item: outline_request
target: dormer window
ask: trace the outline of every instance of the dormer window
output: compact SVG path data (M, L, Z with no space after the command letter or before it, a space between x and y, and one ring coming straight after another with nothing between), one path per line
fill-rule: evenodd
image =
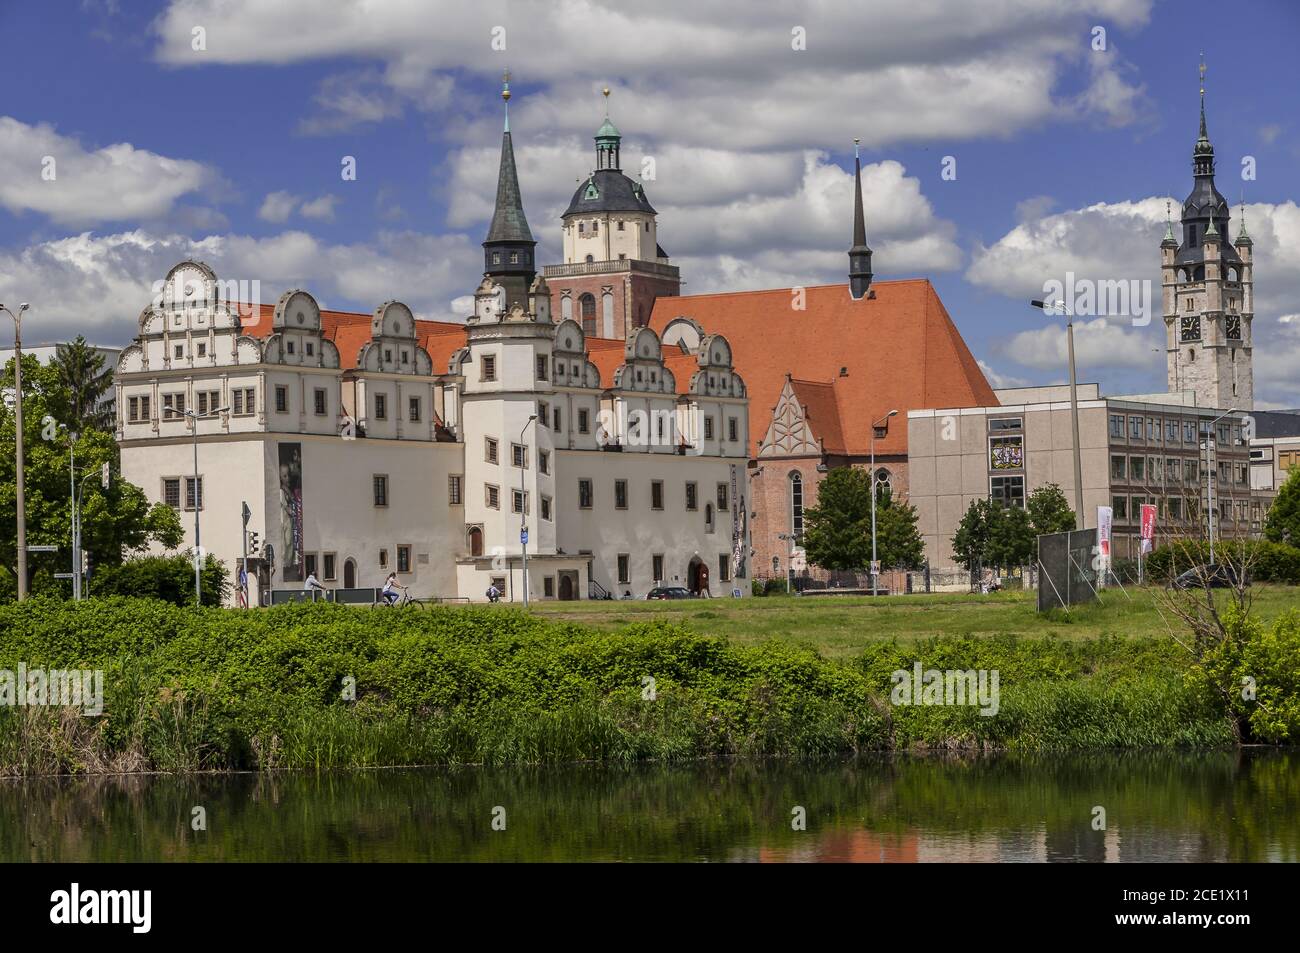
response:
M519 264L519 254L516 250L510 253L509 264Z
M501 264L501 256L499 252L494 252L492 256L492 262L495 266Z

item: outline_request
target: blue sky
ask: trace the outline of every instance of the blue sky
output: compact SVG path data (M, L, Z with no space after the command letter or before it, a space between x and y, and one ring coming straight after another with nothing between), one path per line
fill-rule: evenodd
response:
M463 5L396 0L383 4L193 0L165 3L0 3L0 34L8 38L0 113L0 300L32 301L29 340L53 340L79 332L105 344L129 340L152 283L188 253L209 261L223 278L260 279L263 301L304 286L328 306L368 310L395 296L430 318L461 316L477 280L500 143L500 69L512 68L512 121L527 210L544 261L559 260L559 213L592 161L591 135L602 119L601 86L612 86L611 114L624 133L624 167L634 172L645 154L656 159L648 194L660 211L660 241L683 269L688 293L845 280L853 137L863 138L869 236L879 278L929 276L994 383L1058 382L1063 376L1063 333L1024 304L1048 278L1157 279L1165 199L1186 196L1197 121L1197 58L1204 50L1210 134L1219 156L1219 189L1235 204L1243 194L1257 259L1256 392L1260 406L1300 406L1300 213L1297 202L1300 7L1282 0L1234 3L1035 0L716 5L669 1L643 9L591 1ZM1114 393L1164 389L1159 313L1144 328L1125 315L1079 321L1080 374ZM1257 179L1241 181L1241 156L1254 156ZM356 181L341 180L342 157L356 157ZM956 160L955 180L940 175L945 156ZM1105 28L1105 50L1093 49L1095 27ZM41 177L46 156L55 159L55 179Z

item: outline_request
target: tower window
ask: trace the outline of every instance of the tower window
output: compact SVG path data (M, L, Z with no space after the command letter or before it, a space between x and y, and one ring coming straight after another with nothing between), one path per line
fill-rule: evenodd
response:
M599 221L592 221L591 226L593 234L598 234L599 230Z
M622 219L617 222L617 231L625 231L625 223Z
M510 253L510 264L519 264L519 253L516 251Z
M580 235L585 233L585 227L584 223L580 222L578 224L578 232Z
M586 263L594 263L594 255L588 254L585 258Z
M579 299L579 306L582 326L584 334L591 335L596 335L596 299L591 293L584 293ZM588 262L592 257L588 256Z

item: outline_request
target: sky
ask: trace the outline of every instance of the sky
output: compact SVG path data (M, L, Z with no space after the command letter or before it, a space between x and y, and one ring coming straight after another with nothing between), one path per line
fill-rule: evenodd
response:
M542 262L560 262L560 214L595 159L592 136L604 117L603 86L621 133L624 171L639 176L659 214L659 241L682 269L685 294L845 282L851 238L853 139L861 139L867 228L877 279L929 277L993 386L1057 383L1066 379L1064 320L1028 307L1053 282L1137 281L1126 313L1080 314L1075 324L1079 377L1114 395L1166 389L1158 260L1168 201L1177 209L1191 188L1191 151L1198 131L1198 66L1204 53L1207 120L1236 236L1243 204L1256 259L1255 406L1300 407L1300 57L1300 6L1289 0L1168 0L929 0L692 2L343 0L0 0L5 69L0 87L0 302L31 302L23 339L35 344L83 334L94 343L120 345L132 339L155 282L183 257L204 259L224 279L259 283L262 302L304 287L326 307L369 312L386 299L404 300L420 317L463 321L482 272L481 246L494 196L502 126L501 71L511 69L511 127L527 213ZM1134 304L1153 287L1156 299L1148 314Z

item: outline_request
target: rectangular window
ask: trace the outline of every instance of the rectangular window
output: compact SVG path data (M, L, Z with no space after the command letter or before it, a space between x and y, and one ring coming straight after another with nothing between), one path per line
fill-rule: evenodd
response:
M383 507L388 505L388 479L387 475L381 474L375 474L372 478L374 505L377 507Z
M527 513L527 493L519 490L512 490L512 504L511 511L514 513Z
M1183 515L1182 510L1182 499L1178 497L1171 497L1168 501L1168 511L1170 518L1177 520L1181 520Z
M379 551L379 565L381 569L387 569L389 562L389 554L387 548L381 548Z
M304 555L304 566L307 576L316 575L317 571L317 557L315 553L309 553Z
M1142 438L1143 432L1143 418L1134 416L1129 418L1130 424L1130 438L1137 440Z
M203 509L203 476L196 479L192 477L185 477L185 510Z
M493 576L491 579L491 585L497 589L500 592L504 593L506 588L506 578L503 576Z
M1183 423L1183 441L1186 443L1195 443L1197 439L1196 436L1196 427L1194 422L1188 421Z
M180 485L180 478L165 478L163 481L163 500L164 504L175 509L179 509L181 504Z
M720 482L716 486L716 500L719 513L726 512L729 508L729 484Z
M704 439L709 440L713 439L713 417L707 414L704 418Z
M253 387L247 388L238 388L234 390L232 395L233 413L237 415L251 415L255 413L255 391Z
M374 411L376 420L387 420L387 403L385 394L374 394Z
M549 404L543 401L539 401L538 406L538 426L545 427L549 427L550 423Z
M492 464L497 464L499 460L498 442L495 438L485 437L485 461Z
M617 555L617 581L621 584L626 584L630 583L630 554L622 553Z
M140 415L139 420L143 421L147 421L151 419L151 397L147 395L143 395L139 398L140 402Z
M990 469L1020 469L1024 467L1023 448L1023 435L990 437Z
M1146 437L1148 441L1159 440L1159 422L1153 418L1146 418Z
M1123 455L1111 455L1111 480L1122 480L1126 478L1126 457Z
M1009 506L1024 507L1024 476L995 476L990 479L990 497L992 501L1003 506Z
M494 355L485 355L481 358L480 371L480 380L484 382L491 382L496 381L496 360Z
M1124 435L1124 419L1123 415L1111 414L1109 417L1109 436L1112 438L1122 438Z
M619 479L615 481L615 508L621 510L626 510L628 507L628 484L626 479Z
M546 521L552 521L552 499L548 496L541 496L541 510L540 514L542 519Z
M485 484L485 505L489 508L496 509L500 509L500 492L497 486L489 484Z
M511 443L512 462L512 466L520 468L526 469L528 465L527 458L527 448L523 445Z
M686 504L687 511L695 511L697 508L697 483L688 481L685 486Z
M579 409L577 413L578 415L578 430L580 434L585 434L589 433L590 423L588 409Z
M562 432L562 423L561 408L556 406L553 410L553 430L557 432L557 433Z
M585 478L580 478L578 482L579 496L579 505L580 509L591 509L593 505L593 491L592 480Z
M1179 428L1178 421L1174 420L1166 420L1165 429L1165 439L1167 443L1176 443L1179 439Z
M1113 518L1117 520L1127 520L1128 516L1128 498L1125 496L1117 496L1112 499Z
M1135 456L1130 458L1129 464L1131 481L1142 481L1146 479L1145 470L1145 457Z
M549 372L549 358L545 355L540 354L536 356L536 374L537 380L542 381L548 380Z
M550 474L550 467L549 463L550 455L549 451L539 450L538 463L539 472L543 474Z
M448 493L449 505L462 505L462 475L449 475L448 480Z
M655 554L652 558L652 573L655 583L663 581L664 571L664 558L662 554Z
M418 397L410 397L408 401L408 419L412 422L420 422L422 413L421 399Z
M163 395L163 408L162 419L167 420L178 420L184 415L186 400L184 392L178 392Z
M1152 457L1148 459L1148 477L1151 483L1163 483L1163 458L1157 457Z
M991 418L989 421L989 429L992 431L1009 430L1017 430L1022 429L1022 419L1018 417L1010 417L1006 418Z
M411 546L408 544L400 544L396 546L397 564L396 568L398 573L409 573L411 570Z
M738 439L738 420L734 417L728 417L728 440L735 443Z
M663 510L663 482L657 480L651 482L652 510Z
M206 343L201 342L197 344L197 357L206 357Z
M281 385L275 386L275 407L277 412L282 413L288 412L288 405L289 399L287 386Z
M336 554L332 553L325 553L323 556L323 579L327 581L332 581L336 579Z
M183 359L183 344L175 344L174 347L174 359Z
M720 554L718 559L719 571L719 579L722 581L731 581L731 570L732 562L729 554Z
M323 388L316 388L314 391L314 414L321 416L326 415L328 410L327 403L327 391Z
M205 416L208 412L208 393L205 391L198 391L196 394L196 411L199 416Z
M544 597L554 597L554 576L546 576L543 581L544 583Z

